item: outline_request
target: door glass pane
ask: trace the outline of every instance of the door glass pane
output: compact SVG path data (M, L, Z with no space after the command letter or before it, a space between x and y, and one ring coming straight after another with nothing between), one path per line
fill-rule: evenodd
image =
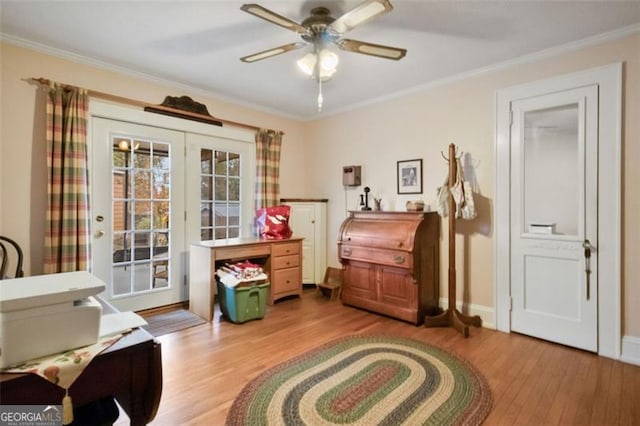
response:
M170 203L165 201L160 201L156 202L153 202L153 229L169 229Z
M154 171L153 174L153 199L170 199L170 190L169 192L170 184L170 175L168 172Z
M212 209L212 204L210 203L202 203L201 206L201 227L206 228L206 227L210 227L213 225L213 221L212 216L213 218Z
M201 179L201 199L204 200L213 200L213 196L212 183L213 178L210 176L202 176Z
M150 169L151 148L151 143L144 141L133 140L133 149L134 167L140 169Z
M150 263L142 263L138 264L135 264L133 273L134 281L134 292L140 292L149 290L151 287L151 267Z
M149 170L136 170L134 173L134 180L133 184L135 188L135 198L142 198L147 199L151 198L151 178Z
M216 157L215 172L216 175L227 175L227 153L222 151L216 151L215 153Z
M218 227L226 227L227 223L227 204L225 203L216 203L215 206L215 225Z
M153 143L153 170L160 171L169 172L170 170L169 145L162 143Z
M580 203L582 189L579 184L580 180L581 166L579 143L579 114L578 103L552 108L526 112L524 118L524 216L525 232L550 233L569 235L578 235L579 216L581 212Z
M112 220L113 232L112 250L113 296L125 296L171 285L168 266L170 262L171 214L171 157L170 146L166 143L136 138L114 137L112 145Z
M240 201L240 179L238 178L229 178L229 182L228 197L229 201Z
M133 203L135 207L134 226L136 230L145 229L151 229L151 202L147 201L134 201Z
M212 160L213 150L203 149L201 151L201 173L204 174L212 174L213 167L212 166Z
M215 179L215 200L220 201L226 201L227 199L227 179L224 177L218 177L218 175Z
M240 155L238 154L233 153L229 153L228 163L229 163L228 171L228 175L231 176L240 176Z
M130 294L131 292L130 284L131 282L131 268L126 265L117 265L112 268L113 294L114 296Z

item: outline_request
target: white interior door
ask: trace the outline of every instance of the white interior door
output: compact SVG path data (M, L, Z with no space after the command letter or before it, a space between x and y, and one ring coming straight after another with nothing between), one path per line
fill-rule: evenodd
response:
M598 221L597 187L598 167L598 89L595 84L512 102L511 150L511 293L512 297L511 330L556 342L592 351L598 351Z
M93 273L107 283L106 298L120 310L138 310L175 303L186 299L184 286L181 279L184 273L184 132L96 117L92 118L92 177L91 184Z

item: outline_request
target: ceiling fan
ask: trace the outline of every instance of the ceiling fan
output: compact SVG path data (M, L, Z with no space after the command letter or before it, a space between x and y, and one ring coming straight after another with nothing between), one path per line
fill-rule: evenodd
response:
M311 10L311 15L299 24L257 4L244 4L240 9L246 12L299 34L304 42L291 43L246 56L240 59L245 62L253 62L272 57L289 51L298 49L310 44L318 51L332 43L342 50L376 56L388 59L398 60L404 57L407 49L398 48L342 38L342 35L356 27L367 22L381 14L391 11L393 7L389 0L367 0L336 19L330 15L330 10L325 7L316 7Z
M328 48L334 45L346 51L374 56L387 59L399 60L406 55L406 49L376 44L351 39L341 38L344 34L356 27L365 23L376 17L393 9L389 0L367 0L359 5L337 18L332 17L328 8L324 7L316 7L311 10L311 15L305 19L299 24L257 4L245 4L241 6L241 10L296 33L304 40L287 44L242 57L243 62L252 63L311 45L313 50L297 62L299 67L307 74L317 80L319 85L318 108L321 110L323 100L322 95L322 82L329 80L335 72L338 61L338 56Z
M328 7L316 7L311 10L311 15L299 24L257 4L244 4L240 9L246 12L299 34L305 42L295 42L246 56L240 59L245 62L253 62L274 56L303 47L309 44L320 47L333 43L343 50L371 55L384 58L398 60L405 56L407 50L398 48L342 38L342 35L356 27L367 22L381 14L391 11L393 7L389 0L367 0L336 19L331 16Z

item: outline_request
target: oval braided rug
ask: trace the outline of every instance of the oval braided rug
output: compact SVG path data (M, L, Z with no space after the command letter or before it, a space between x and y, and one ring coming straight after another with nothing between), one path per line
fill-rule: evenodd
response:
M417 425L480 424L489 413L492 402L491 392L483 376L470 364L446 351L418 341L398 337L365 335L347 337L331 342L268 370L246 385L234 402L227 417L227 425L348 425Z

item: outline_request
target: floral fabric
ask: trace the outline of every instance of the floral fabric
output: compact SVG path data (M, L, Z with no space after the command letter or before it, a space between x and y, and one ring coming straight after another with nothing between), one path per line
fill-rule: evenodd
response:
M51 355L32 360L7 368L2 372L17 373L31 373L36 374L64 389L68 389L79 376L95 356L119 340L123 334L117 334L100 338L97 343L88 346Z

